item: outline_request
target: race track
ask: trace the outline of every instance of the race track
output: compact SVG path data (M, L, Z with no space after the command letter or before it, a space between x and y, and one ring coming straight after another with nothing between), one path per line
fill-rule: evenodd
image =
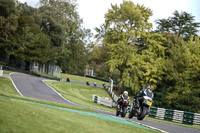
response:
M43 83L43 80L45 80L45 78L42 78L30 75L24 74L17 74L15 73L10 75L11 78L15 87L20 94L21 95L27 97L33 98L50 101L76 106L88 108L96 111L99 113L112 116L115 117L115 113L105 111L96 109L89 107L84 106L73 103L64 98L52 88ZM142 121L140 121L134 118L130 119L129 119L126 117L125 119L129 120L146 125L157 128L164 131L171 133L200 133L200 130L197 129L180 126L153 121L145 119Z

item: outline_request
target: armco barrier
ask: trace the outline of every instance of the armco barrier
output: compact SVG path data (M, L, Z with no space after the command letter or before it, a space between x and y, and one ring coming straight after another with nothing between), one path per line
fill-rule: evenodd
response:
M200 125L200 114L196 113L189 112L177 110L168 109L153 107L152 105L150 108L149 117L153 117L155 118L162 119L175 122L186 124L193 125Z

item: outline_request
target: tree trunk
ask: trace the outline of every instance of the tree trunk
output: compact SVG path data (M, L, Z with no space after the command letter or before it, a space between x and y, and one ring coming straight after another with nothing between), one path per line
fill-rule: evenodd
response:
M25 66L25 70L28 71L30 70L30 61L25 61L26 65Z

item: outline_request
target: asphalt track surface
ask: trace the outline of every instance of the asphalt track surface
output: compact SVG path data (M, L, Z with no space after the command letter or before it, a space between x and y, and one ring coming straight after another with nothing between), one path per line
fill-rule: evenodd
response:
M17 89L20 94L21 95L27 97L33 98L50 101L76 106L87 108L97 111L99 113L115 117L115 113L101 110L81 105L76 104L69 101L63 97L57 92L55 90L44 83L43 80L45 80L45 78L42 78L30 75L25 74L13 73L15 74L11 74L10 78L11 76L14 85ZM140 121L135 118L129 119L127 117L123 119L125 119L130 120L134 122L139 123L152 127L162 130L166 132L173 133L200 133L200 130L197 129L180 126L164 123L156 121L153 121L145 119L141 121ZM83 84L86 85L83 83L77 82L73 82L76 83ZM103 86L98 86L101 87Z

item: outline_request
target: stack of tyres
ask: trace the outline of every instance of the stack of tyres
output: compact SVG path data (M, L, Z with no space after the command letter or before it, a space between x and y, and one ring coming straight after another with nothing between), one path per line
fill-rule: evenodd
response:
M166 109L165 113L164 120L172 121L173 119L174 110L170 109Z
M94 95L93 96L93 100L96 104L98 101L98 96Z
M196 113L194 113L193 125L200 125L200 114Z
M183 117L184 111L176 110L174 110L173 121L175 122L182 123L183 119Z
M192 125L193 124L194 114L195 113L190 112L186 112L185 110L183 117L183 124L187 124Z
M129 104L127 107L127 112L130 112L131 105Z
M155 118L157 113L157 108L152 106L150 108L149 116Z
M165 115L165 109L161 108L157 108L157 111L156 118L161 119L163 120Z

